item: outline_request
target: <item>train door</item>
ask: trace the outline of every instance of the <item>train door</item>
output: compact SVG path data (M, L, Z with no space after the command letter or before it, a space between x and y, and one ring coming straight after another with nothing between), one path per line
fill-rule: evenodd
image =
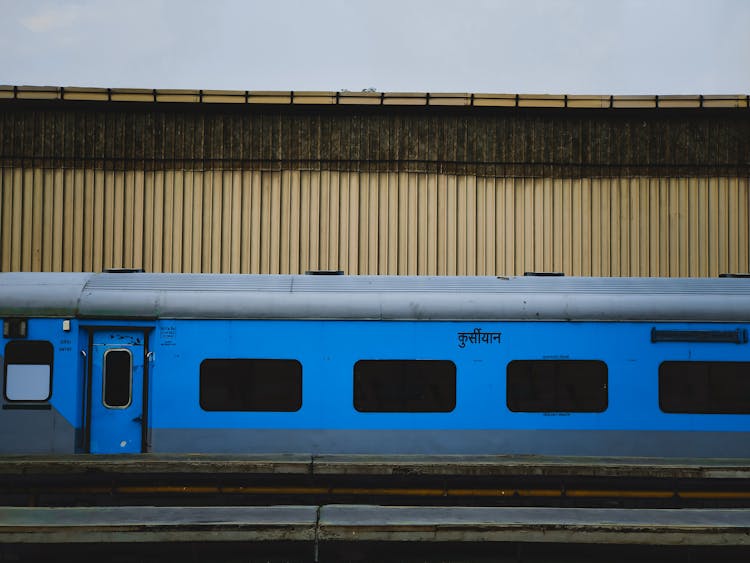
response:
M145 365L146 343L146 333L140 330L108 329L93 331L90 336L90 373L87 399L89 428L89 452L94 453L138 453L144 451L144 410L146 403Z

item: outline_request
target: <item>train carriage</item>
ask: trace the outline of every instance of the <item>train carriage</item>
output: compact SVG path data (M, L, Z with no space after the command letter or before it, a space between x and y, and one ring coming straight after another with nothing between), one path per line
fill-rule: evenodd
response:
M0 317L3 321L0 453L308 453L631 456L750 458L750 279L735 276L715 279L527 277L422 277L305 275L154 274L131 272L101 273L0 273Z

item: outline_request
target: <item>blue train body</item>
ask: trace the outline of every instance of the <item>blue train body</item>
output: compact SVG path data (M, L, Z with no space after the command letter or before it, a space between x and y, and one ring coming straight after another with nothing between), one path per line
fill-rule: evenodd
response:
M0 315L3 319L3 402L0 414L0 453L235 452L239 453L510 454L618 456L750 457L750 392L745 380L750 380L750 279L676 280L552 278L376 278L372 277L159 275L158 274L0 274ZM242 379L249 370L268 371L255 391ZM683 396L683 386L704 386ZM400 390L401 381L411 379L411 388Z

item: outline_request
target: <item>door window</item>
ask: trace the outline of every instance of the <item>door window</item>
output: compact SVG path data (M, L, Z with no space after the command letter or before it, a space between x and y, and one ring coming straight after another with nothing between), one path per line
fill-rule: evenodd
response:
M132 400L132 356L130 350L118 349L106 350L104 357L103 392L103 403L107 408L114 409L124 409L128 407Z

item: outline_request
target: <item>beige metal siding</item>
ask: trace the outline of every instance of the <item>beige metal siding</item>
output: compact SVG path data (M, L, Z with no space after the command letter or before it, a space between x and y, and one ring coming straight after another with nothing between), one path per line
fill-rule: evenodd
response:
M96 271L112 267L143 267L146 271L297 273L312 269L340 269L352 274L511 275L531 271L560 271L570 275L634 276L715 276L723 272L748 272L749 231L749 178L640 177L604 178L501 178L405 172L199 170L133 171L11 167L0 169L0 266L3 271Z

